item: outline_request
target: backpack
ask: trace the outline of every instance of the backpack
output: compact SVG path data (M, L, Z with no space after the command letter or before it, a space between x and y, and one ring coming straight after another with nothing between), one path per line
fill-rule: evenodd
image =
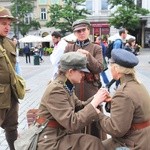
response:
M122 40L120 39L116 39L116 40L110 43L109 43L107 48L106 49L106 55L105 53L106 57L108 57L109 60L111 57L111 52L113 48L114 42L117 40L120 40L122 44ZM119 47L122 48L122 47L123 46Z
M114 42L114 41L110 43L109 43L107 48L106 49L106 54L105 52L106 58L107 56L109 60L111 57L111 52L113 48Z

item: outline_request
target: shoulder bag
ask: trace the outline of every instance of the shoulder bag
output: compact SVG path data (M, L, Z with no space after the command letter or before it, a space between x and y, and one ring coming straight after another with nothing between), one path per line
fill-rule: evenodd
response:
M44 122L42 126L41 124L40 126L36 124L36 123L32 125L26 130L18 136L17 140L14 142L15 150L35 150L37 149L37 145L39 137L39 134L44 130L47 125L49 121L48 118L46 122L45 120L45 124Z
M26 84L25 86L25 81L22 77L17 74L16 73L11 63L9 58L8 57L6 53L6 50L2 48L1 44L0 46L0 49L2 52L4 56L5 57L8 64L11 75L11 85L13 92L18 99L23 99L25 95L25 90Z

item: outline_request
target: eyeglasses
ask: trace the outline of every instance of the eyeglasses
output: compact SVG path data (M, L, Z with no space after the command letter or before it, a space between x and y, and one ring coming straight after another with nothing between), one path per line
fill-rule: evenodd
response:
M74 32L79 33L87 31L86 30L86 28L82 28L84 29L77 30Z

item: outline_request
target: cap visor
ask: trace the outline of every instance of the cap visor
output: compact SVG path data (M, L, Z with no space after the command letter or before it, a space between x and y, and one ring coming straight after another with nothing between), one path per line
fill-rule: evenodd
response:
M81 26L83 27L78 27L74 29L74 31L81 30L81 29L85 29L86 27Z
M80 71L81 71L89 73L91 72L86 68L84 69L80 69Z

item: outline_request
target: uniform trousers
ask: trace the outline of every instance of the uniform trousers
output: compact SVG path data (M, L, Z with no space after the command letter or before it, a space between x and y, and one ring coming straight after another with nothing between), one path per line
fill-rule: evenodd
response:
M0 125L5 131L6 140L7 140L10 150L15 150L14 146L14 142L17 138L18 134L17 130L18 124L18 110L19 108L18 101L14 98L12 96L11 100L11 104L10 108L8 108L0 109Z

